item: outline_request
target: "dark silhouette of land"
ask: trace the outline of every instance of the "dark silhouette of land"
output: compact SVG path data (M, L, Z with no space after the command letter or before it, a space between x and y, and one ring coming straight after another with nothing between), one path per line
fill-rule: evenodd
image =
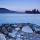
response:
M34 9L31 11L27 10L29 11L25 11L25 13L32 14L40 14L39 10L37 9L38 10Z
M4 8L0 8L0 13L13 13L24 14L40 14L39 10L37 9L38 10L34 9L31 11L27 10L24 12L19 12L11 10Z
M5 8L0 8L0 13L13 13L17 11L13 11Z

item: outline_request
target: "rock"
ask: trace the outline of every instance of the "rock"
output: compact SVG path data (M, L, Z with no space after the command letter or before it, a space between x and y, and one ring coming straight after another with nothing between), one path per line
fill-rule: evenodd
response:
M32 29L28 26L24 26L22 29L23 32L32 33L33 33Z
M17 31L21 29L19 27L14 29L17 30Z
M0 34L0 40L6 40L5 36L2 34Z
M3 26L1 31L5 34L8 34L9 33L5 27L4 28Z
M8 27L7 30L7 31L11 33L13 29L12 27Z
M13 30L12 33L9 33L10 36L15 37L17 32L16 30Z

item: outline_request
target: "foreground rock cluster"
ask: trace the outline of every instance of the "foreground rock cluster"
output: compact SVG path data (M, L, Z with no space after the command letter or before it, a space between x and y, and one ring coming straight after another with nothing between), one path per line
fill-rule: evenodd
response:
M0 24L0 34L3 34L5 36L6 40L40 40L40 26L39 26L35 24L29 23L15 23L13 24ZM31 27L29 28L32 29L33 32L32 33L28 32L25 32L28 30L24 31L23 32L23 28L26 29L23 27L27 27L27 26ZM0 38L1 38L1 37L0 36Z

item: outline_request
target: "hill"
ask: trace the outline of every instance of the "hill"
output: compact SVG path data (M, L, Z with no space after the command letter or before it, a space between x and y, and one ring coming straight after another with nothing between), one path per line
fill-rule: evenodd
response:
M0 13L13 13L17 11L13 11L5 8L0 8Z

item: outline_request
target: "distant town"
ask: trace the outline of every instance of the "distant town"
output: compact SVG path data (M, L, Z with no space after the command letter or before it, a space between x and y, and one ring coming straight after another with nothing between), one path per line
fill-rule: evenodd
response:
M14 11L4 8L0 8L0 13L22 13L20 12ZM34 9L31 11L27 10L23 13L30 14L40 14L39 10L37 9L38 10Z

